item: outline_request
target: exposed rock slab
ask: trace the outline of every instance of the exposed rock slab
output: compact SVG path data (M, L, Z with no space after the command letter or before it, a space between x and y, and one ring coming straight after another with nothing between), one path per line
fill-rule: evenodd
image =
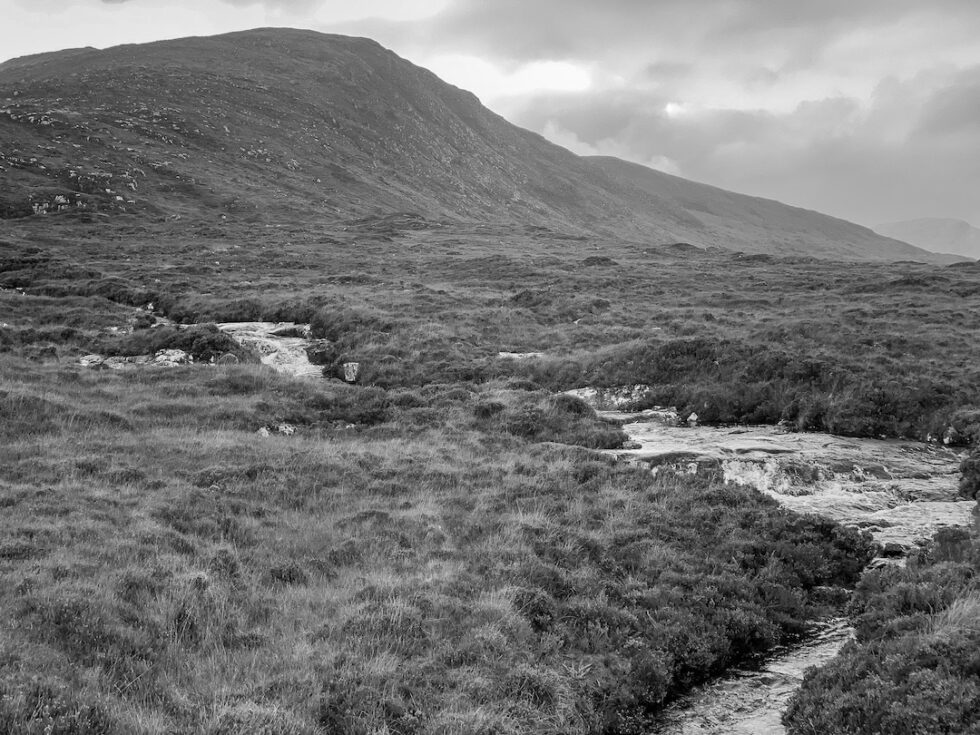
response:
M612 451L619 457L649 464L656 471L663 467L691 472L709 468L720 468L726 481L755 487L793 510L819 514L843 523L868 529L879 543L896 543L908 549L930 536L940 527L969 525L974 503L957 497L959 455L948 448L911 441L839 437L820 433L796 433L769 426L733 427L699 427L675 426L660 420L627 421L623 426L636 449ZM604 411L603 415L619 419L623 414Z
M252 349L261 355L261 362L280 372L297 377L321 377L323 368L311 363L305 349L310 343L310 338L300 335L309 334L309 326L287 322L234 322L217 324L218 328L236 340L239 344Z

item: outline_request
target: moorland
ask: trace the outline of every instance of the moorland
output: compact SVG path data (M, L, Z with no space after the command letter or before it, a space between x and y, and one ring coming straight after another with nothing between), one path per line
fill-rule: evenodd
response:
M564 389L646 384L634 408L668 404L710 423L781 422L789 430L941 441L966 451L978 436L976 336L980 323L980 266L937 258L848 224L769 203L770 230L738 218L762 203L683 186L647 220L630 215L655 200L632 168L629 197L611 173L483 115L474 99L441 87L369 46L258 33L222 39L250 72L225 89L207 66L174 66L207 45L199 39L138 54L130 47L86 68L91 52L6 63L0 79L12 96L2 118L0 263L0 731L24 733L637 733L650 731L661 708L697 684L805 636L815 621L849 608L859 634L840 662L811 676L787 716L790 732L968 732L980 702L974 669L976 543L968 530L947 531L902 568L863 573L876 551L868 535L821 518L794 514L752 489L726 484L718 472L652 474L596 451L621 445L626 435ZM250 319L310 324L323 377L299 380L275 372L213 325ZM307 83L267 83L292 71L283 43L303 62L310 49L346 93L311 112L298 104ZM146 355L169 347L189 352L193 365L95 370L80 363L85 355ZM418 93L386 117L387 93L351 102L347 91L379 73L404 74L384 90ZM150 95L168 85L185 94L205 88L212 108L191 97L168 110L112 95ZM444 156L426 142L425 131L454 132L448 148L473 157ZM320 129L272 122L289 111L324 124ZM975 492L978 459L964 461L964 494ZM93 171L118 177L125 194L105 193ZM481 176L506 171L505 198ZM361 365L356 383L341 380L347 361ZM865 694L857 704L841 697L842 684Z
M724 485L719 475L652 475L591 451L622 443L623 432L559 390L584 385L649 384L648 398L720 422L785 420L794 427L875 436L943 437L966 446L977 427L972 333L980 317L980 270L973 265L853 264L585 239L537 229L518 233L401 216L352 221L331 229L278 223L106 223L71 213L7 222L2 263L4 574L3 722L26 732L168 732L642 732L666 703L694 684L806 633L809 623L839 607L874 551L868 537L818 518L797 516L750 489ZM257 319L308 322L323 343L324 379L309 381L276 374L208 323ZM166 347L188 349L200 363L171 369L93 370L77 364L86 353L139 354ZM284 422L297 428L292 436L260 437L256 430ZM338 379L347 360L363 366L357 385ZM501 352L543 352L539 359L501 359ZM239 364L210 364L231 351ZM165 317L186 327L151 325Z

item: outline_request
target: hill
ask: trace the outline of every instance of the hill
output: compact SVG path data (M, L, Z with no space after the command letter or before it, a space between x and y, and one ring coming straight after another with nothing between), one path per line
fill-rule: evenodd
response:
M582 158L510 123L482 106L474 95L449 85L370 40L283 29L265 29L205 38L193 38L101 50L80 49L13 60L0 65L0 217L9 218L62 210L80 210L167 218L179 215L211 220L235 217L335 220L408 211L435 220L543 226L571 234L660 244L681 241L749 252L863 260L949 261L841 220L695 183L613 159Z
M882 224L875 227L875 231L887 236L902 240L924 249L939 253L949 253L972 259L980 259L980 230L964 221L955 219L939 218L925 218Z

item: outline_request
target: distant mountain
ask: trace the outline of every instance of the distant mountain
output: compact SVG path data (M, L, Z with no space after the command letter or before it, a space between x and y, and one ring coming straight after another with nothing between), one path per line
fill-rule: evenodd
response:
M874 228L878 233L904 241L921 248L938 253L949 253L972 259L980 259L980 230L964 221L955 219L935 218L919 219L881 224Z
M0 219L62 210L158 217L242 218L345 219L407 211L432 219L543 226L574 234L655 243L685 242L752 252L863 260L949 260L831 217L698 184L614 159L580 157L488 111L473 94L454 87L369 40L286 29L265 29L211 37L45 54L0 63Z

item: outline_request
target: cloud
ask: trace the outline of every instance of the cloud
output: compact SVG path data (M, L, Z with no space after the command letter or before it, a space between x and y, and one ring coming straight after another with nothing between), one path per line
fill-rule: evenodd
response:
M960 71L927 71L906 80L884 79L868 98L841 96L805 101L788 111L684 107L661 95L624 90L543 95L528 100L512 117L518 122L579 153L613 155L657 168L656 160L669 162L669 172L735 190L827 212L867 224L905 217L951 216L980 222L980 205L974 197L980 183L980 159L967 153L980 149L980 66Z
M793 3L779 0L557 0L458 0L425 23L361 22L357 29L478 94L485 103L510 119L580 153L614 155L724 187L778 199L868 223L916 215L956 216L980 223L980 204L968 195L980 189L980 172L968 154L980 145L980 16L973 0L824 0L819 3ZM523 69L555 62L589 70L589 85L579 90L541 85L535 89L484 82L519 77ZM478 58L483 74L468 78L461 68L439 69L438 57L455 54Z

